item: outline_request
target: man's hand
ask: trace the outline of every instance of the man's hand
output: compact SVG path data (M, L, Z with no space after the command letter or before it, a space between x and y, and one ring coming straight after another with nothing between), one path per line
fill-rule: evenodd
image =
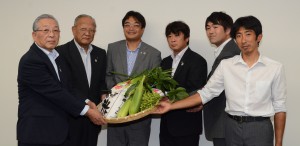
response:
M154 114L163 114L169 111L170 109L171 111L171 102L168 100L161 100L156 107L156 109L151 113Z
M102 101L106 98L107 94L102 94L101 97L101 101Z
M92 109L97 109L97 107L94 102L93 102L89 100L87 103L88 106Z
M203 109L203 105L201 104L193 108L186 110L188 112L198 112L202 110Z
M85 115L96 125L103 125L107 124L104 118L103 117L103 116L99 111L97 108L89 108L86 114Z
M179 100L171 104L170 101L166 100L161 100L159 104L156 106L157 108L156 110L151 113L153 114L162 114L167 112L171 110L181 109L188 108L196 106L200 104L202 104L202 100L200 95L199 92L181 100Z

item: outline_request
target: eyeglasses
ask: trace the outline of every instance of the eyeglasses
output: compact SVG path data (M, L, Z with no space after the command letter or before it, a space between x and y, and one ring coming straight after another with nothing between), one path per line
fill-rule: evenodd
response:
M125 23L124 26L126 28L130 28L131 27L135 29L137 29L141 27L142 26L138 23L130 24L132 23Z
M43 29L41 30L35 30L35 32L39 31L45 34L49 34L51 32L55 34L59 34L60 32L60 30L58 29L52 29L54 30L47 29Z
M79 32L86 33L88 32L93 34L97 31L93 29L92 29L83 28L79 29L81 31Z

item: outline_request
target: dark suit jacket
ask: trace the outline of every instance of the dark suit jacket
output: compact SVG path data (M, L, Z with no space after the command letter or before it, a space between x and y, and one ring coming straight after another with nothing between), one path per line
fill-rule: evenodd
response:
M184 87L188 93L196 90L202 88L206 84L207 70L207 63L205 59L200 55L194 52L188 48L185 53L182 57L175 72L173 79L177 81L181 87ZM196 112L197 113L186 112L187 109L182 109L180 110L171 111L163 115L161 119L160 132L162 134L168 130L171 135L176 136L185 136L194 134L198 134L198 135L202 133L202 111ZM172 68L172 64L173 60L170 55L162 60L161 65L163 69L168 69Z
M56 59L60 77L60 81L58 78L54 68L48 56L34 44L33 44L27 53L23 55L19 63L18 78L19 106L18 111L17 134L18 141L31 144L44 144L55 145L63 143L67 137L69 125L68 120L70 116L79 116L85 105L84 99L80 99L73 96L66 90L67 86L67 81L65 77L65 66L59 57Z
M226 101L225 92L223 91L218 97L211 100L211 101L204 105L204 110L203 108L204 114L204 121L205 135L207 139L207 140L211 140L214 138L223 138L225 137L224 126L224 117L226 114L224 110L226 105ZM240 54L240 50L232 38L226 45L225 45L223 49L215 60L210 73L209 74L208 79L212 76L215 70L218 66L220 62L224 59L230 58L236 55Z
M71 40L71 41L63 45L56 48L62 58L63 57L65 61L66 59L67 64L70 69L72 82L72 86L74 89L75 95L82 98L87 98L94 102L96 105L100 103L100 96L106 88L105 78L106 70L106 54L105 50L92 45L93 49L91 52L91 78L91 83L89 87L88 80L86 74L84 65L77 47L75 44L74 40Z

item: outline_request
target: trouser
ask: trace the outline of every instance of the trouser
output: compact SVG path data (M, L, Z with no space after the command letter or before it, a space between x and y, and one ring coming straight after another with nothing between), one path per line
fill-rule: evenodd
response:
M225 138L213 138L213 145L216 146L226 146L226 143Z
M226 145L231 146L273 146L274 135L273 126L270 119L263 120L261 121L241 122L233 119L228 116L225 116L225 133Z
M148 146L150 135L151 123L151 119L150 117L146 117L132 122L120 124L110 124L108 125L107 134L107 146Z
M69 144L71 146L97 146L98 138L99 134L101 130L101 126L96 125L91 122L88 118L89 117L81 116L83 117L74 118L70 119L69 136L68 134Z
M199 146L200 135L196 134L197 135L180 136L176 137L178 136L173 136L164 134L160 134L160 146Z

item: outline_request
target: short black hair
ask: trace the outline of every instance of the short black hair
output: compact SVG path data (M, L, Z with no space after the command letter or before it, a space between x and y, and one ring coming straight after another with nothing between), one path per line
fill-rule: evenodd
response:
M170 35L172 33L178 35L181 31L184 35L184 37L185 39L190 37L190 29L189 27L185 22L181 21L175 21L170 23L169 23L166 28L165 32L165 36L168 37L168 35ZM190 42L186 43L189 44L189 43Z
M223 27L225 31L229 28L230 29L232 27L233 23L233 19L227 14L223 12L215 12L211 13L211 15L207 17L205 24L205 29L207 25L210 22L214 24L215 25L219 25L223 26Z
M132 17L138 21L141 25L142 28L145 28L146 27L146 23L145 19L142 14L138 13L140 12L133 11L129 11L129 13L128 11L122 20L122 25L124 28L125 21L131 17Z
M233 25L231 32L231 36L232 38L236 38L236 34L238 30L242 27L244 27L246 29L253 30L255 33L257 38L258 36L258 35L262 34L262 27L261 23L256 17L252 16L244 16L246 17L241 17L236 20Z
M166 28L165 33L165 35L166 37L172 33L177 34L179 34L181 31L184 35L184 38L189 38L190 36L190 29L189 27L185 22L181 21L176 21L169 23Z

